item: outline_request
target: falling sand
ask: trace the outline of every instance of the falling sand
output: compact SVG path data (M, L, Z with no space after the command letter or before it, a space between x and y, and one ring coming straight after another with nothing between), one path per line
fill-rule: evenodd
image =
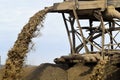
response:
M53 8L51 7L49 7L45 9L38 12L32 17L31 17L29 21L23 28L20 34L19 34L17 39L13 47L14 48L10 48L12 49L8 51L8 58L5 65L5 70L2 80L21 80L22 67L23 67L24 60L26 55L29 51L29 46L31 42L31 39L36 36L33 35L35 35L35 31L39 28L36 27L39 25L41 25L41 27L46 14Z

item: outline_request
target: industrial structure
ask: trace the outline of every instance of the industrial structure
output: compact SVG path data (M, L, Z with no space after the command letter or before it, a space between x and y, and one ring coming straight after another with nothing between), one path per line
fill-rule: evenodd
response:
M63 56L60 58L56 58L54 61L57 63L62 62L68 63L81 62L81 59L83 59L87 62L97 62L101 59L103 59L107 57L109 57L114 54L119 54L120 48L119 42L120 42L119 36L120 26L119 22L120 16L120 12L119 14L120 8L120 1L118 0L64 0L64 2L60 3L55 3L51 12L52 13L60 13L62 14L66 29L70 46L70 53L72 53L68 56ZM86 22L84 26L81 26L81 24L82 20L86 20ZM85 54L80 54L83 53Z
M29 51L29 46L31 42L33 37L35 37L35 32L38 28L38 25L42 25L44 19L46 14L49 13L59 13L62 15L68 37L69 42L70 46L70 54L65 56L62 56L59 58L54 59L55 64L52 65L53 70L56 70L52 72L55 73L51 75L50 71L47 71L48 74L45 74L45 76L43 79L39 78L39 80L51 80L63 80L88 80L88 78L90 78L89 80L119 80L120 62L120 22L120 0L64 0L64 1L60 3L56 3L52 6L44 9L38 12L33 16L32 16L28 22L23 28L16 41L13 47L8 52L8 58L6 61L4 73L2 79L3 80L21 80L21 76L22 70L26 55ZM63 73L63 71L66 75L65 74L65 79L55 79L61 77L60 75L56 76L56 73L57 73L61 71ZM70 69L75 65L73 64L78 64L76 63L80 63L80 64L77 68L73 69ZM43 70L47 70L45 66L45 68L40 67L41 73L45 73L44 72ZM81 24L82 20L83 20L87 21L82 26ZM61 64L65 67L66 64L68 68L61 68ZM89 64L89 66L83 65L87 63ZM32 79L28 79L30 80L35 80L36 77ZM61 69L57 72L56 72L57 70L59 68ZM50 75L50 77L46 77L46 75ZM72 72L76 72L73 75ZM40 77L43 76L40 73ZM81 71L77 70L80 68ZM57 69L55 69L56 65ZM47 78L49 79L44 79ZM76 78L77 75L77 79Z

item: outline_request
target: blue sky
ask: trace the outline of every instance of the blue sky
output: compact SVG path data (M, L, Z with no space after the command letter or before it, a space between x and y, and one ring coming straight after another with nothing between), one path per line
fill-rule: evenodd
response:
M20 33L20 32L23 27L27 22L32 15L38 11L45 8L43 7L45 7L53 5L53 3L58 2L62 2L62 0L11 0L13 1L7 0L0 0L0 11L1 9L0 16L0 28L0 53L2 64L4 64L7 58L8 49L9 51L12 47L14 43L17 38L18 33ZM44 22L44 28L42 28L42 29L39 36L33 39L33 41L35 44L34 49L30 52L27 55L26 63L29 64L38 65L42 63L48 62L52 62L55 57L60 57L58 56L64 55L69 53L69 46L67 36L66 34L64 25L63 20L61 16L61 14L55 13L56 14L50 13L46 16L46 18Z

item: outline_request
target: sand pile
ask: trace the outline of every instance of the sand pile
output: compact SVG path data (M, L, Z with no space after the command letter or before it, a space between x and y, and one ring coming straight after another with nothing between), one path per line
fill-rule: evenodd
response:
M29 50L29 45L31 42L31 40L34 36L35 38L35 32L38 28L38 25L42 25L44 19L47 12L48 13L51 9L52 8L47 8L38 12L32 17L31 17L29 21L23 28L20 34L19 34L17 39L12 49L10 50L9 50L8 54L8 58L6 62L4 75L2 80L20 80L21 76L22 75L20 75L24 60L25 57Z
M52 64L48 63L42 64L39 66L31 66L23 67L24 71L24 74L21 75L21 80L119 80L120 78L120 66L119 66L115 64L112 64L116 62L116 61L104 63L106 64L103 67L103 63L102 61L97 64L98 65L93 64L89 64L83 65L85 64L80 64L80 63L75 65L72 67L68 67L67 65L63 64ZM0 80L1 80L1 76L4 74L2 74L4 70L3 68L1 71L0 69Z
M99 61L98 63L94 68L91 74L90 79L91 80L119 80L120 78L119 74L120 76L120 54L119 53L115 54L114 52L114 55L110 58L112 59L105 60L107 59Z
M105 74L106 72L105 76L105 80L120 80L120 54L119 53L114 55L113 56L110 61L106 64L105 69Z
M32 73L22 79L25 80L88 80L90 76L90 74L93 68L93 65L89 66L86 66L82 64L77 64L74 66L70 68L66 65L56 64L50 64L46 63L48 64L43 64L38 67L35 69L34 70Z
M105 75L106 71L105 73L106 70L105 69L107 62L106 60L102 60L98 62L98 63L94 68L92 72L92 75L91 75L89 80L105 80Z
M23 79L24 80L119 80L120 78L120 66L118 66L118 64L115 63L116 61L107 61L103 60L105 61L101 61L96 64L85 64L79 63L75 65L72 67L66 66L68 65L54 64L43 64L38 67L37 68L33 70L33 72L28 75L28 76ZM115 64L113 64L114 62ZM118 63L118 60L117 62Z
M93 67L95 67L93 65L87 66L86 64L86 66L83 64L76 64L76 65L67 70L68 74L68 80L88 80L92 71Z
M67 77L67 71L65 69L65 65L59 65L54 64L50 64L46 63L47 64L43 64L36 68L31 74L24 78L24 80L68 80ZM63 66L64 66L64 70L63 67ZM66 68L67 70L67 65Z

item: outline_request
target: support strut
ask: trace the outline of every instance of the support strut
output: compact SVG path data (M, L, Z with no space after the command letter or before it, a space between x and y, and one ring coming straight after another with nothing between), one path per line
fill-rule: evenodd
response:
M105 31L105 28L104 23L101 12L99 10L95 10L94 12L94 16L101 22L102 36L102 51L101 55L103 58L103 60L105 55L104 54L104 50L105 38L105 33L104 35Z
M74 54L75 51L74 51L71 38L70 35L68 27L64 13L62 13L63 18L65 25L68 37L68 38L70 45L71 50L71 54Z
M82 38L83 44L85 48L85 52L88 53L89 53L88 47L87 47L84 35L83 34L82 29L79 22L76 10L75 9L74 7L73 9L73 13L75 18L78 25L79 30Z

